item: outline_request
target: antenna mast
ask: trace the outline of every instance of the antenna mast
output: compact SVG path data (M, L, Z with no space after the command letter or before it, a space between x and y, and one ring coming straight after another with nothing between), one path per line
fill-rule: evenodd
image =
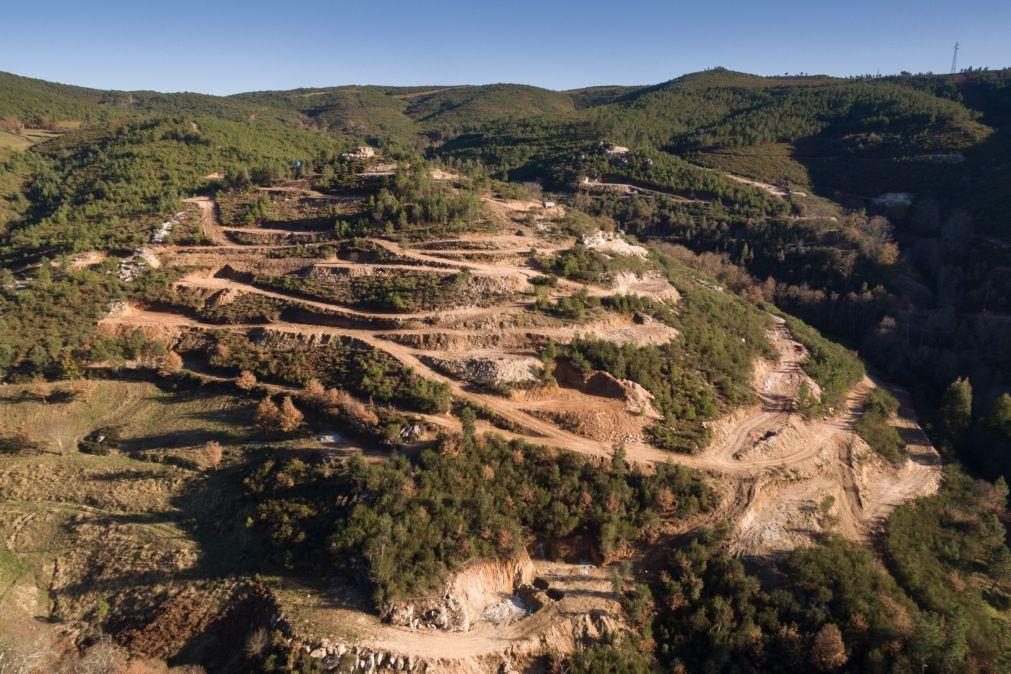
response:
M957 41L954 46L954 50L952 62L951 67L951 74L955 74L957 71L957 56L959 48L959 44Z

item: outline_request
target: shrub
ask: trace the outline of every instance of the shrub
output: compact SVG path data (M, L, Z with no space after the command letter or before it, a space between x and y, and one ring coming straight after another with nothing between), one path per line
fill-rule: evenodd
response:
M177 373L183 368L183 361L180 355L173 351L169 351L159 359L157 371L160 377L168 377Z
M242 370L239 375L235 380L235 385L241 390L246 391L250 391L256 386L257 382L256 376L248 370Z
M895 428L890 425L889 420L897 412L899 405L898 401L888 392L878 387L870 391L864 404L862 415L854 425L854 429L861 438L876 452L891 463L898 463L904 459L906 452L906 445Z
M200 449L198 455L198 460L201 466L207 468L216 469L220 464L223 458L224 450L219 442L211 440L204 444Z

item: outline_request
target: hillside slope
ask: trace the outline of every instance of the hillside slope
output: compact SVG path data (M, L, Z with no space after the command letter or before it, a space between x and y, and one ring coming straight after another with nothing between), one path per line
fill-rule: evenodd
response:
M1011 668L1011 576L1006 483L995 478L1011 474L1011 281L1007 219L1008 71L880 78L762 77L716 69L647 87L598 87L562 93L516 85L403 87L349 86L214 96L184 93L100 92L0 74L0 659L50 671L191 667L227 672L284 672L741 671L1004 671Z

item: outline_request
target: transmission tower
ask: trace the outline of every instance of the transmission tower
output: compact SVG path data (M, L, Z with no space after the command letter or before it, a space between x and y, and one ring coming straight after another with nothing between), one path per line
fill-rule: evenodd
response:
M959 44L957 41L954 46L954 50L951 67L951 74L955 74L957 71L957 57L959 48Z

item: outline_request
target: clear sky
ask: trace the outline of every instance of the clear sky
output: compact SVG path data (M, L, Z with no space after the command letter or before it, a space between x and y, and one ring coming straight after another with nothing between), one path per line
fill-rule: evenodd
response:
M658 82L716 65L759 74L799 73L848 74L949 71L953 43L960 41L959 66L1011 67L1011 0L918 1L868 0L828 1L627 0L567 2L555 0L449 0L263 1L49 0L40 4L0 0L0 71L104 89L148 89L226 94L242 91L358 83L403 85L517 82L559 89L599 84L642 84Z

